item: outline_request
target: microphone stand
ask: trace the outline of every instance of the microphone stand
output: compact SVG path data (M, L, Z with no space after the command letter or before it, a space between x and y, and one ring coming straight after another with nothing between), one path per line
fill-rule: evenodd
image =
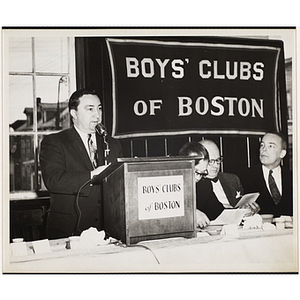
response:
M106 135L103 135L103 140L105 145L104 154L104 164L107 165L108 165L108 157L110 152L109 145L106 138Z
M95 128L96 132L101 136L103 137L104 145L105 145L104 154L104 165L108 165L108 158L110 151L109 145L107 141L107 136L108 134L106 128L102 123L98 123Z

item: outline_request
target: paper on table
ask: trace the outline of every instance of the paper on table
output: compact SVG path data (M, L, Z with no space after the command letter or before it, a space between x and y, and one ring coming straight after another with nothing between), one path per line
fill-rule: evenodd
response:
M255 192L257 193L251 193L243 195L239 202L236 204L235 208L241 207L245 205L250 203L254 203L257 199L260 194L261 193Z
M221 225L234 224L239 225L241 222L243 217L248 213L249 213L249 209L224 209L222 213L214 220L210 222L210 225Z
M25 256L27 255L27 251L26 242L21 242L17 243L13 243L9 245L11 245L11 251L13 256Z
M34 253L37 254L46 253L50 253L51 251L50 244L48 239L45 239L41 240L33 241L32 244L34 249Z

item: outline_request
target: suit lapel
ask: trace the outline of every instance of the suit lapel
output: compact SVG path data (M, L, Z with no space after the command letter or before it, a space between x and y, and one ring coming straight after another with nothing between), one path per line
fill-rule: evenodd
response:
M218 177L219 179L226 196L230 204L233 206L236 204L234 202L233 204L233 199L232 199L234 196L231 191L232 191L230 187L229 186L230 182L229 184L225 179L225 176L224 178L220 172L218 175Z
M104 165L104 151L103 142L103 138L101 137L97 134L96 135L97 146L98 158L98 166L103 165Z
M282 167L281 167L282 185L282 195L283 197L288 194L292 195L292 184L293 180L292 173L291 173Z
M74 127L74 126L70 128L69 135L71 142L75 152L77 152L79 158L83 161L86 166L88 170L93 170L93 167L90 159L83 142L81 138Z
M262 165L259 166L259 170L258 174L259 172L258 182L259 182L261 186L261 190L265 190L265 193L269 195L271 198L271 195L267 186L267 184L264 177L262 167Z

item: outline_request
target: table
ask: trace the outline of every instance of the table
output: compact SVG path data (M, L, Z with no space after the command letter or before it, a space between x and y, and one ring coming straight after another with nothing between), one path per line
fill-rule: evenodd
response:
M239 237L218 234L210 235L206 232L198 232L197 237L188 239L184 238L173 238L141 242L137 244L147 246L151 251L140 246L130 247L124 247L113 244L103 245L88 249L66 249L66 243L69 239L50 240L51 253L29 255L22 257L11 257L3 263L5 273L120 273L186 273L203 273L210 272L214 273L233 272L253 273L286 272L291 273L298 272L298 239L294 229L267 231L260 229L238 229ZM27 242L28 248L31 242Z

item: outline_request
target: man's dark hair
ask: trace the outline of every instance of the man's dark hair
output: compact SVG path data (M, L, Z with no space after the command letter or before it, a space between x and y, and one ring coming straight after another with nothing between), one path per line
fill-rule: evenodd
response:
M188 142L184 144L179 151L179 155L182 156L197 156L202 157L203 160L207 160L209 159L209 155L205 147L197 142ZM197 164L199 163L201 159L197 160L195 160L195 164Z
M73 109L77 110L78 106L80 103L80 98L85 95L94 95L98 96L96 93L96 91L92 89L82 89L75 91L71 96L68 104L69 112Z
M281 140L281 145L283 150L287 150L287 140L285 136L280 132L274 131L269 131L265 133L265 135L268 134L272 134L278 136Z

